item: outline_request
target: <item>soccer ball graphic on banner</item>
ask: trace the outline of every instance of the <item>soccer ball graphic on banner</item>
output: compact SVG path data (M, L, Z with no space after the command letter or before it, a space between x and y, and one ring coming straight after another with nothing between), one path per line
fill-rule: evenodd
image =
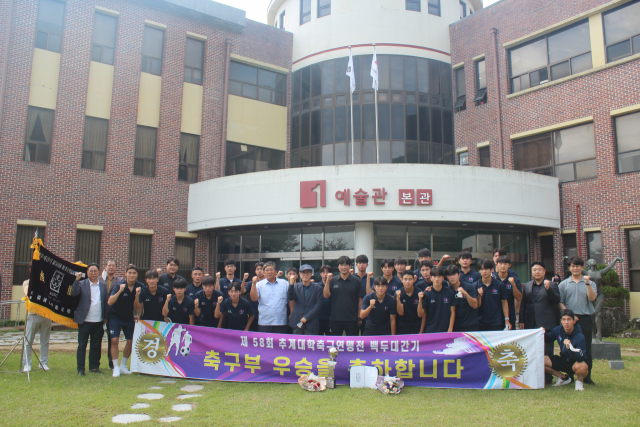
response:
M189 355L190 351L190 348L186 346L183 346L180 350L180 354L185 357Z

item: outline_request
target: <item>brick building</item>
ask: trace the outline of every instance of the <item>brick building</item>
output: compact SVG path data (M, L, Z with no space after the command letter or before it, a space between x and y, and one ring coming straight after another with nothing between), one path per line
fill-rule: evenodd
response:
M0 4L0 60L2 76L2 109L0 138L2 179L0 223L0 269L4 276L1 300L21 296L11 288L25 278L29 255L28 244L37 228L46 245L64 258L103 262L114 258L121 266L133 261L142 269L163 265L167 256L180 252L184 269L207 263L205 239L187 230L187 203L189 183L221 176L225 82L230 60L266 71L277 70L286 87L291 60L292 34L246 19L244 11L210 1L176 1L12 0ZM278 141L283 154L287 143L285 131ZM244 112L254 122L261 111ZM286 111L286 99L276 107Z
M640 165L637 151L640 147L640 4L636 1L601 1L503 0L455 23L450 26L454 89L457 109L454 115L457 161L472 165L525 170L558 177L560 182L561 228L556 230L531 230L531 251L534 258L542 257L555 272L566 278L563 256L579 255L609 262L619 255L626 260L615 267L625 287L640 292L638 227L640 223ZM640 316L640 294L632 292L631 313L634 318Z

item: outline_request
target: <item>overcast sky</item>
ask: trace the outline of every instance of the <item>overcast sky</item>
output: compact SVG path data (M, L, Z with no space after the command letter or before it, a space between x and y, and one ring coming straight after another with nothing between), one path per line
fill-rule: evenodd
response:
M267 9L270 0L214 0L220 3L226 4L237 8L245 10L247 14L247 18L259 22L266 23L267 13ZM484 0L484 5L485 7L500 0Z

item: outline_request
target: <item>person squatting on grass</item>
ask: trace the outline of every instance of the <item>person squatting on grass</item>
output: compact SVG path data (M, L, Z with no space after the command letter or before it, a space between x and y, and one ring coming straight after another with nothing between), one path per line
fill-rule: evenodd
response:
M558 377L554 386L563 386L572 382L574 374L576 375L575 386L575 391L584 391L583 382L589 372L587 350L585 337L579 324L577 324L578 318L572 310L564 309L561 314L561 326L557 326L550 331L546 331L545 335L547 339L554 340L558 342L560 349L560 355L545 356L545 372Z

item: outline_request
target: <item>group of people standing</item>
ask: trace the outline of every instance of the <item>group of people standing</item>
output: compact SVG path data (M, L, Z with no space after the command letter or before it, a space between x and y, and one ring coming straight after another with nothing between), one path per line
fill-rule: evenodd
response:
M494 331L545 328L545 371L558 377L555 385L567 385L577 375L576 388L581 390L583 381L590 383L591 357L590 334L595 286L582 274L583 260L576 257L570 262L572 276L559 284L545 279L546 272L544 263L537 261L532 264L532 280L522 285L504 249L494 249L494 258L477 261L478 272L472 269L472 254L465 250L458 254L458 265L443 266L451 257L445 254L435 266L428 248L419 251L419 267L412 272L404 258L382 260L380 277L368 271L368 257L357 255L354 268L348 255L337 259L338 271L325 264L320 269L321 283L312 281L314 270L309 264L287 270L285 278L274 262L256 262L252 279L245 272L242 281L235 276L235 260L229 259L224 262L225 275L208 276L199 266L192 269L192 285L177 274L179 259L172 257L168 258L164 275L153 269L146 272L144 282L139 281L136 266L126 266L124 278L116 276L116 262L109 260L101 277L98 264L89 264L85 280L79 272L70 293L81 298L73 320L79 325L77 360L78 375L85 375L86 346L90 340L89 371L98 373L104 324L109 335L108 361L115 377L130 373L126 365L131 353L135 319L169 322L267 333L313 335L393 335L450 332ZM38 326L43 340L42 322L30 313L26 330L31 342ZM126 342L119 364L119 338L122 331ZM561 356L553 356L554 339L560 344ZM41 361L47 370L48 352L41 351ZM31 368L29 348L24 361L25 370Z

